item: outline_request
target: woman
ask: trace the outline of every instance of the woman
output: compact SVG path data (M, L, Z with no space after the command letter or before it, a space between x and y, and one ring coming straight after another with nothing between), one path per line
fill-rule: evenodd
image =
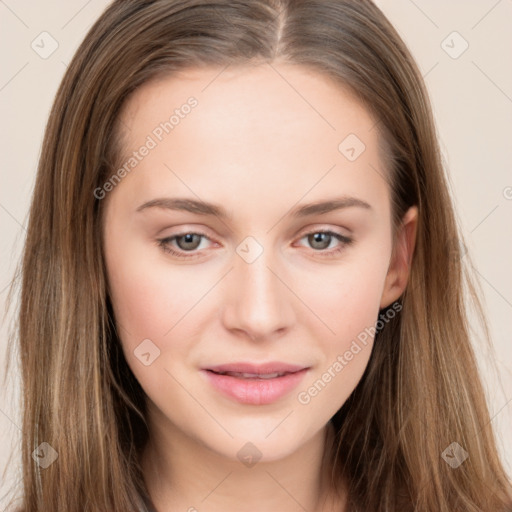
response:
M69 67L56 98L46 132L30 216L22 272L19 338L24 391L22 511L236 510L393 511L512 511L512 492L497 451L471 345L462 285L473 286L461 267L457 230L427 96L418 68L394 29L371 1L157 1L115 0L91 29Z

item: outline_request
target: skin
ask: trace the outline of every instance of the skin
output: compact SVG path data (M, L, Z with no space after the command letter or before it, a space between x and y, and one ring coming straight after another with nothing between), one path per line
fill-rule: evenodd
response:
M105 197L104 250L112 302L122 346L129 366L147 394L150 441L143 457L144 475L154 503L160 512L175 510L227 511L236 503L237 510L324 511L344 508L344 491L341 485L337 496L327 483L328 463L321 457L332 433L330 419L355 389L367 365L373 343L372 338L308 404L299 403L297 396L319 379L365 328L375 325L380 309L395 302L405 289L416 232L417 210L414 206L405 215L393 249L390 196L374 118L347 91L311 71L287 63L224 69L195 69L143 85L128 101L123 111L123 148L127 157L143 144L149 134L193 95L199 104ZM214 390L200 370L203 366L238 361L282 361L311 367L298 387L275 403L264 405L240 404ZM162 197L180 197L213 202L225 208L228 218L154 207L136 211L144 203ZM367 202L372 208L354 206L300 218L290 216L292 207L348 195ZM356 134L367 149L352 163L337 148L349 133ZM253 236L264 252L250 264L235 251L247 236ZM145 338L159 348L161 354L147 367L133 353ZM168 247L196 257L180 258L166 252L157 240L187 233L206 234L188 245L183 238L168 242ZM236 454L249 441L261 452L261 459L251 468L243 464ZM332 237L319 242L305 235L328 229L353 239L347 246Z

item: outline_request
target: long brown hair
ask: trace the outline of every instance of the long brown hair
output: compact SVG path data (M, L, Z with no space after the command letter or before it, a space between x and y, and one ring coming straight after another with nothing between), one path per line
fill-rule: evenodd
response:
M349 484L348 510L375 512L406 510L441 512L512 511L512 492L498 455L470 338L464 289L487 331L473 281L461 260L460 237L441 159L428 97L421 76L407 48L380 10L370 0L115 0L92 27L69 66L57 94L46 129L31 208L22 264L18 339L23 387L23 433L22 437L23 493L21 511L77 511L125 512L143 510L146 490L138 456L147 440L144 393L125 362L116 333L103 260L101 238L103 202L93 193L113 175L119 162L119 114L129 95L144 82L188 68L282 61L298 64L348 87L378 120L377 128L387 144L395 227L411 204L419 207L418 230L409 283L400 301L401 311L377 332L371 358L362 379L332 421L336 432L332 458L332 478L335 485L344 478ZM58 461L43 470L33 461L32 452L45 441L58 453ZM456 468L449 464L443 454L455 441L470 456Z

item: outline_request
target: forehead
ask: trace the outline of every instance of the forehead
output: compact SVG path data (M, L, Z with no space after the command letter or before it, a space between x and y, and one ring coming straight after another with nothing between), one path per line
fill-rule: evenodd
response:
M211 136L222 134L232 135L242 128L260 136L262 131L272 137L277 132L282 134L282 128L296 136L298 131L309 136L314 132L336 142L347 130L357 133L360 138L370 141L377 132L371 133L376 121L348 88L311 69L286 63L220 68L196 68L186 69L172 75L164 75L145 84L134 93L126 104L121 115L125 128L136 128L149 134L154 127L153 121L166 121L192 97L196 98L200 108L194 108L194 117L201 117L201 126L213 121L218 128Z
M369 194L382 194L386 185L383 179L384 171L379 152L379 136L375 120L368 111L346 88L311 70L294 65L274 63L240 67L190 69L171 76L161 77L142 86L129 99L121 114L123 133L122 146L125 160L143 145L152 145L151 149L127 179L138 193L147 189L147 195L156 194L160 185L183 177L178 187L207 197L209 191L219 196L220 192L256 197L269 196L269 185L276 189L276 198L285 194L297 195L296 200L306 194L312 199L342 185L364 187Z

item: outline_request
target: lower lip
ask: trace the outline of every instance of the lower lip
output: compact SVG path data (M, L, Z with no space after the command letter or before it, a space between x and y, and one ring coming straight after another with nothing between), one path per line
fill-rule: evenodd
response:
M225 395L243 404L258 405L264 405L273 403L289 393L299 384L308 370L307 368L300 371L271 379L243 378L226 375L220 375L208 370L203 370L213 387Z

